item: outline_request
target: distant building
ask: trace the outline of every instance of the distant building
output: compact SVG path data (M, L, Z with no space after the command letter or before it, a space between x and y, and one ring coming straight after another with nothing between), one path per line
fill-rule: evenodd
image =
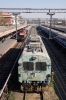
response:
M2 23L2 19L3 17L6 21L6 25L15 25L15 16L13 14L5 13L1 13L0 16L1 20L0 18L0 23ZM17 15L17 24L20 24L19 17Z
M1 21L0 21L1 23L3 17L5 21L6 19L6 24L10 24L8 25L12 24L11 21L11 15L8 13L1 13L0 15Z
M16 24L15 21L15 15L11 14L11 21L12 25L15 25ZM17 15L17 24L20 24L19 21L19 17Z
M25 18L21 19L18 20L20 24L27 24L27 19L23 19Z

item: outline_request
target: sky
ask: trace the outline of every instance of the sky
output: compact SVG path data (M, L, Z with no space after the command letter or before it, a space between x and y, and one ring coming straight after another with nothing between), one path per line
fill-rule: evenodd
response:
M66 8L66 0L0 0L0 8ZM21 17L28 18L49 18L50 16L45 13L40 13L38 14L34 13L30 14L32 13L28 14L26 13L22 14L24 13L20 14L23 16ZM54 18L66 18L66 14L65 13L59 14L55 13L56 14L52 17Z

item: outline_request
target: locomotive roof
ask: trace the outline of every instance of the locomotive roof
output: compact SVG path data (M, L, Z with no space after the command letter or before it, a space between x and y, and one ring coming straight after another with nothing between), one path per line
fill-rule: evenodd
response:
M40 42L39 41L41 40L38 38L32 38L29 40L34 41Z
M22 56L27 56L27 55L40 55L40 56L44 56L50 59L49 55L48 55L48 53L44 44L43 44L41 37L39 36L39 39L40 41L39 42L31 42L28 45L25 45L24 49L22 54ZM33 44L31 46L34 45L32 48L29 47L29 50L28 47L30 44ZM40 46L36 46L36 45L40 44ZM36 45L35 45L36 44Z

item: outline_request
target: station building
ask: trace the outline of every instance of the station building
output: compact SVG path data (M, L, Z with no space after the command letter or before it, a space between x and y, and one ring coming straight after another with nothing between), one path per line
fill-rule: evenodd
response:
M13 14L5 13L1 13L0 16L0 23L2 23L2 18L5 18L7 21L6 25L15 25L15 16ZM19 24L19 17L17 15L17 24Z

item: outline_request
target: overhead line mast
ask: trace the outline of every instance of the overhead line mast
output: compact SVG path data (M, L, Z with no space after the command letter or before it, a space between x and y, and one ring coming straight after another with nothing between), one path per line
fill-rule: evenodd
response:
M49 39L51 39L51 34L52 22L52 16L56 13L49 13L51 12L47 13L47 15L50 15L50 30L49 35Z

